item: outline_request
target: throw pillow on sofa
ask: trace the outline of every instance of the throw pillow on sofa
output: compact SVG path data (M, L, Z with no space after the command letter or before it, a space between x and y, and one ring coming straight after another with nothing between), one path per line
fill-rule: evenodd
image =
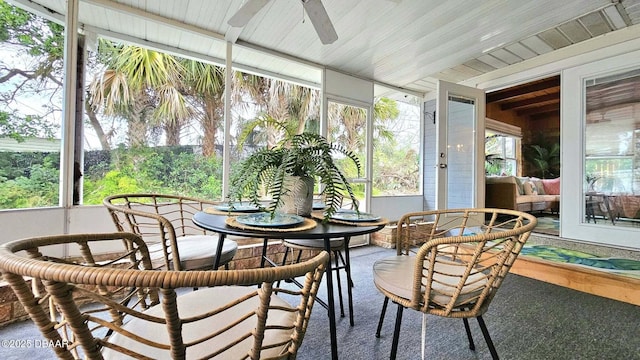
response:
M544 187L541 179L533 177L530 178L533 183L534 183L537 190L537 194L540 195L546 195L546 192L544 191Z
M542 182L544 189L545 193L549 195L559 195L560 193L560 178L556 178L554 179L543 179Z
M535 183L532 181L528 181L523 184L525 196L526 195L538 195L538 192Z
M520 195L525 195L524 184L529 181L529 177L515 177L514 176L517 187L518 193Z

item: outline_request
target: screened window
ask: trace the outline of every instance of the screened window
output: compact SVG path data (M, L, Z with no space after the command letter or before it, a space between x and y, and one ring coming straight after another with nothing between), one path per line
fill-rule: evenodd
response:
M485 173L488 175L517 175L518 151L520 139L515 137L491 131L485 131Z
M222 163L219 128L221 129L224 111L222 98L225 69L219 66L179 57L137 46L100 40L96 52L90 52L86 65L85 86L87 91L84 135L83 172L83 204L101 204L103 197L116 193L168 193L220 200L222 191Z
M420 193L420 99L411 95L392 93L388 95L375 98L374 109L373 161L372 196L389 196L416 195Z
M224 93L225 69L218 65L179 57L137 46L100 41L98 51L90 55L91 66L87 75L88 103L85 126L84 179L84 204L99 204L105 196L118 192L147 192L172 193L216 200L222 200L224 120ZM258 148L272 147L284 138L286 132L317 131L319 114L319 91L268 77L237 72L233 78L233 93L230 150L232 166ZM142 67L147 77L140 76ZM155 61L163 66L152 67Z
M59 182L60 166L63 66L64 27L12 6L0 1L0 9L7 24L13 26L2 34L2 43L0 47L0 93L0 209L25 208L55 206L59 205Z

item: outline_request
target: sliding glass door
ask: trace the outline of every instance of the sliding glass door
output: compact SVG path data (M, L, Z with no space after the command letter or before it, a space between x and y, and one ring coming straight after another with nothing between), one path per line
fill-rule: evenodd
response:
M597 242L615 246L640 247L637 240L640 235L640 160L640 91L640 53L636 52L566 70L563 74L562 100L564 105L562 112L562 144L567 144L562 151L561 200L561 221L563 225L561 236Z

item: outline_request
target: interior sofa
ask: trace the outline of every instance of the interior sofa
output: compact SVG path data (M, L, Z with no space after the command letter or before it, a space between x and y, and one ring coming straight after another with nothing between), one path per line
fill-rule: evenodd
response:
M500 208L509 209L526 212L539 212L546 211L556 213L559 211L560 192L560 178L552 179L542 179L526 177L506 176L487 176L486 181L485 206L489 208Z

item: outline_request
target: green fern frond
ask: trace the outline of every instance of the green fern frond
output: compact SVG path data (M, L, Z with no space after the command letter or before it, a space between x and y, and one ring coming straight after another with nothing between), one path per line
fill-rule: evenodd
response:
M259 150L240 163L231 178L230 201L241 200L246 196L254 203L260 207L258 193L263 185L271 197L271 203L268 208L273 215L282 204L283 196L290 190L286 188L285 180L286 176L299 176L319 179L324 187L323 192L328 206L325 211L326 220L339 209L345 194L350 197L357 211L357 201L348 180L336 165L333 156L335 152L342 154L354 162L359 177L361 170L361 164L357 156L340 145L330 143L322 136L310 132L297 135L289 136L274 148ZM263 121L270 121L266 117Z

